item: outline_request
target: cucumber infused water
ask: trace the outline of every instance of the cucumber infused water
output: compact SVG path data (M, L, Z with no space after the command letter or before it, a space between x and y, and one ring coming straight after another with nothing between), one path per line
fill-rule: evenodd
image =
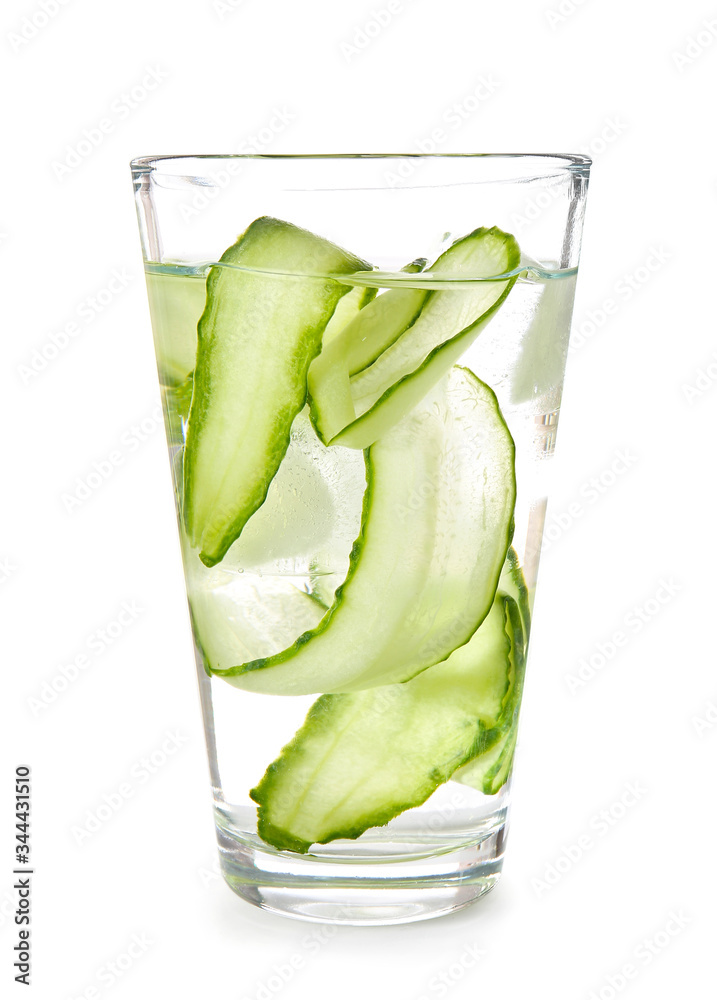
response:
M201 243L199 222L190 252L175 220L189 217L178 198L187 185L211 182L214 158L185 158L139 161L134 164L146 274L208 750L223 875L233 891L254 904L308 920L385 924L433 916L463 906L493 886L501 871L550 460L555 441L573 300L586 169L580 158L532 157L494 160L515 175L507 185L490 176L494 165L425 157L424 169L457 176L456 190L436 183L391 193L368 172L371 158L344 158L335 177L330 158L278 158L245 163L271 212L248 216L241 199L229 230L221 204L223 238ZM518 238L506 224L517 184L555 186L558 209L537 240ZM306 168L313 180L306 188L289 183ZM387 234L393 250L373 256Z
M289 441L260 505L218 563L206 566L183 521L181 525L190 605L198 651L205 669L204 695L224 769L216 778L220 821L229 830L267 846L257 831L257 809L250 796L255 786L269 786L263 774L303 725L309 712L328 714L327 704L313 696L370 689L382 708L356 708L359 717L376 716L370 743L400 737L390 705L411 686L401 683L425 671L424 686L436 675L433 691L425 696L426 718L409 742L415 747L450 728L440 714L429 724L437 690L452 691L447 666L470 651L471 635L482 639L487 612L511 601L522 621L518 638L496 627L500 649L473 673L480 684L495 673L493 694L500 703L515 659L524 660L542 517L544 465L553 448L567 344L554 342L557 322L567 334L575 272L524 265L516 277L494 282L434 278L431 270L412 281L402 278L398 295L448 300L443 312L460 311L458 300L490 286L506 299L486 327L406 415L405 444L386 454L384 472L389 484L371 567L353 613L342 628L342 612L353 590L346 582L362 525L367 487L366 455L358 448L324 445L313 428L308 404L297 406ZM512 761L493 744L476 753L469 736L467 749L450 748L447 765L428 748L424 760L416 753L416 772L445 768L440 780L405 811L397 807L411 782L410 765L395 765L396 779L372 817L362 818L360 851L368 859L381 857L384 845L402 843L410 855L453 849L475 833L477 819L485 832L502 824L506 781ZM172 440L175 487L179 510L186 510L186 444L195 375L187 344L207 307L207 276L220 268L164 265L147 273L164 405ZM491 795L480 781L474 789L450 768L467 775L470 757L487 759L491 753L503 772ZM435 388L454 393L453 423L469 422L479 403L470 385L482 384L484 408L492 409L498 432L485 412L458 435ZM288 302L296 296L303 279L293 275L253 274L251 280L271 297L283 282ZM489 485L469 501L449 495L468 457L478 479ZM356 286L345 276L337 289L374 292L367 301L379 306L396 290L369 284L370 270ZM423 534L452 532L458 566L446 569L450 546L436 547L431 558ZM390 785L391 745L370 764ZM301 842L301 853L336 856L342 847ZM303 793L322 799L317 780L297 775ZM347 795L353 774L344 760L336 777ZM232 429L254 428L261 414L248 412ZM512 754L515 741L506 730L500 743ZM354 585L368 555L355 557ZM274 837L279 848L292 840L290 831ZM424 414L435 414L435 442ZM517 497L503 495L515 476ZM214 457L219 478L226 475L220 456ZM397 810L390 827L383 825L390 809ZM485 511L493 500L493 522ZM360 778L362 761L352 761ZM305 276L306 286L322 279Z

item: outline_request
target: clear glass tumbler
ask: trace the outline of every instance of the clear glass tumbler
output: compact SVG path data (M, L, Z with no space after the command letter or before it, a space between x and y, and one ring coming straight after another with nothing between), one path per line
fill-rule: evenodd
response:
M310 921L385 925L426 918L461 908L492 887L500 876L506 837L509 792L546 498L546 471L556 436L590 162L580 155L162 156L136 159L132 170L175 493L224 877L234 892L255 905Z

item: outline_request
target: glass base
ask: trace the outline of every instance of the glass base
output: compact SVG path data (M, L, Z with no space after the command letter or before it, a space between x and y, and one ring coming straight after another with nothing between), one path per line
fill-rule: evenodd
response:
M500 876L508 824L504 823L479 840L443 853L403 860L364 858L347 863L337 856L335 860L264 850L230 836L221 828L217 829L222 872L229 887L246 902L275 913L307 921L340 925L390 925L433 918L465 907L493 888Z

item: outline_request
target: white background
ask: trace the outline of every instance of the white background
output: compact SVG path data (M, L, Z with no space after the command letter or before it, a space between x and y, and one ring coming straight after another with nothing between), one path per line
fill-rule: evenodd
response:
M710 281L716 208L714 105L717 6L692 0L673 5L613 0L553 3L402 0L364 46L361 32L387 2L154 0L45 0L47 18L38 3L14 1L2 6L3 182L0 215L3 321L0 589L4 683L0 711L0 989L5 997L29 994L12 980L12 779L16 764L31 764L34 776L33 995L42 1000L219 996L236 1000L390 997L548 996L558 1000L714 996L715 864L714 766L717 759L717 681L714 669L714 424L717 417L717 351ZM494 90L440 145L442 151L589 152L595 157L549 524L553 541L544 554L514 791L513 826L502 884L476 907L440 920L386 929L343 928L330 932L261 912L235 898L217 877L208 785L163 434L153 414L158 397L127 161L140 154L238 151L280 110L292 119L265 147L271 151L411 151L484 81ZM118 447L123 459L109 480L70 513L62 497ZM75 829L125 782L132 793L115 815L80 845ZM112 124L99 145L67 172L56 167L104 117ZM115 619L125 601L142 609L111 646L102 648L95 631ZM69 322L78 334L35 375L24 369ZM42 694L81 653L88 663L51 704L36 705ZM150 778L140 764L172 731L183 741ZM128 277L100 314L87 303L109 283L114 268ZM121 95L143 85L148 68L162 79L126 112ZM568 683L583 659L603 666L575 691ZM642 789L627 809L620 803L628 785ZM615 631L628 631L626 645L610 650ZM643 628L628 625L646 607ZM135 934L134 960L122 960ZM126 969L114 980L108 962Z

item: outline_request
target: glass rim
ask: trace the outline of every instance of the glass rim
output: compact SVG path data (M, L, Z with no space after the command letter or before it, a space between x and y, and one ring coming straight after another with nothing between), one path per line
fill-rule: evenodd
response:
M489 160L524 160L545 161L546 171L549 166L551 171L561 170L577 172L589 169L592 164L592 159L584 154L562 153L503 153L453 152L431 153L401 152L381 153L239 153L163 154L135 157L129 163L134 174L150 172L163 162L172 161L205 160L257 160L282 161L337 160L341 161L358 160L382 160L397 159L442 160L478 159Z

